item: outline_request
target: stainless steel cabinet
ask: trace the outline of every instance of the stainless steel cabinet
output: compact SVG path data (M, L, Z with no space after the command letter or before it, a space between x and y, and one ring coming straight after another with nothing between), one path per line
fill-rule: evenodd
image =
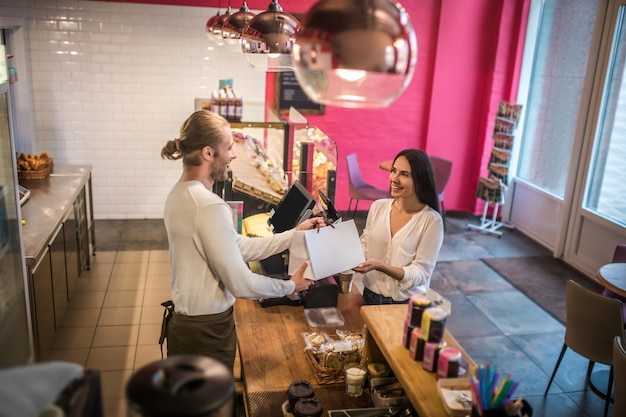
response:
M51 262L50 249L46 249L38 264L30 271L30 278L32 299L31 300L31 313L33 317L34 341L37 358L40 358L52 345L55 334L55 317Z
M90 265L89 254L90 256L89 246L89 232L88 228L86 194L84 187L79 193L73 203L73 209L75 222L76 240L76 246L78 258L79 273L85 269L89 269Z
M65 248L65 256L67 280L68 299L71 299L76 284L81 271L81 265L78 254L77 237L76 229L77 229L74 211L72 209L63 223L63 228Z
M55 330L60 326L68 303L68 293L67 272L66 259L65 238L63 230L63 223L60 228L55 234L49 246L53 300L54 306Z
M30 304L34 322L33 337L37 359L41 358L51 346L57 330L61 323L81 272L90 266L90 248L95 247L93 242L89 216L94 210L88 206L91 202L86 189L90 186L90 166L61 166L55 167L56 173L43 180L35 180L23 181L23 185L31 191L31 197L22 207L22 217L26 222L22 229L23 235L25 263L28 269L29 285L31 296Z

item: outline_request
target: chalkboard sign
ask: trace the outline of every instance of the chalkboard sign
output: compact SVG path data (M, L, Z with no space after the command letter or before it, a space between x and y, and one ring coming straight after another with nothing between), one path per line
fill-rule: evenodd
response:
M275 85L275 107L281 113L288 113L290 108L293 107L298 110L301 114L324 114L324 105L314 102L308 97L300 86L293 71L276 72Z

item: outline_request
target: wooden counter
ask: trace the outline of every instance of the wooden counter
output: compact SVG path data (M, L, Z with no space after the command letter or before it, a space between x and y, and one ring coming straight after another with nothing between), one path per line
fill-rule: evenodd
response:
M305 343L301 333L317 330L309 326L304 315L304 308L300 306L275 306L263 308L258 301L237 299L234 310L242 368L247 392L286 391L291 383L298 380L308 380L315 388L319 387L304 354ZM338 308L344 316L345 324L339 328L360 334L363 329L363 322L358 311L364 300L353 285L353 292L349 294L338 294ZM329 333L335 333L335 327L316 328Z
M263 308L258 301L237 299L234 309L242 371L249 417L283 417L281 406L287 399L287 389L292 382L303 380L309 381L315 389L315 398L322 402L326 416L328 410L346 408L356 408L371 407L371 399L366 395L356 398L346 396L343 384L319 385L304 353L305 343L301 333L316 330L322 330L332 335L336 329L332 327L316 328L310 327L306 320L303 306L275 306ZM338 294L337 308L342 312L346 323L340 328L359 334L363 331L363 322L358 310L364 301L354 286L351 294Z
M235 305L235 315L242 369L250 417L282 417L281 405L287 398L285 393L292 382L303 380L311 382L315 389L315 397L322 402L326 414L329 410L371 407L371 400L367 394L355 399L345 395L343 385L319 385L304 353L305 344L302 336L303 332L315 330L309 326L304 315L304 307L278 306L264 308L256 301L239 299ZM402 344L403 324L407 314L407 305L364 306L362 297L353 285L352 293L338 295L338 307L345 319L345 325L340 328L361 334L364 323L367 329L364 355L369 360L387 362L400 381L419 415L428 417L447 416L437 392L435 374L422 370L422 364L411 359L406 348ZM444 337L448 345L459 349L467 363L474 364L469 357L447 330ZM317 328L328 333L334 333L336 328Z
M435 374L424 370L421 363L410 358L408 351L402 343L403 324L408 312L406 305L382 305L380 306L365 306L361 308L361 314L367 328L365 355L369 361L386 361L402 385L413 406L420 416L437 417L448 417L437 391ZM461 347L451 334L446 329L444 338L448 346L458 349L466 361L473 366L473 361Z

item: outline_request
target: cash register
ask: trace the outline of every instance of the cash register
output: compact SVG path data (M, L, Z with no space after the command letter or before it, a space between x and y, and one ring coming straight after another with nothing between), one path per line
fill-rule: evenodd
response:
M19 189L19 193L20 205L23 205L30 197L31 191L21 185L18 185Z
M316 214L314 210L317 202L300 182L295 181L288 190L275 209L270 212L268 223L271 230L276 233L282 232L297 226L298 224ZM304 305L305 309L324 307L336 307L338 294L338 285L332 276L314 282L306 291L278 298L260 299L261 306L266 307L277 305ZM290 279L287 273L288 263L288 250L283 253L278 254L261 261L261 266L266 275L279 279ZM322 192L318 191L322 208L325 216L334 222L340 219L339 215L331 201Z

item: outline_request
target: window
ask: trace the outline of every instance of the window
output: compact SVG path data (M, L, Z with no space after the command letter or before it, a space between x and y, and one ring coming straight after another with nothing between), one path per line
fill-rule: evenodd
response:
M595 136L593 152L583 207L588 210L598 215L626 227L626 86L624 86L624 77L626 54L626 35L625 6L621 5L619 12L607 71L605 79L605 85L598 126Z
M544 2L541 14L526 110L525 123L521 140L520 157L518 164L517 176L560 198L564 196L575 133L597 6L597 2L583 0L579 1L549 0Z

